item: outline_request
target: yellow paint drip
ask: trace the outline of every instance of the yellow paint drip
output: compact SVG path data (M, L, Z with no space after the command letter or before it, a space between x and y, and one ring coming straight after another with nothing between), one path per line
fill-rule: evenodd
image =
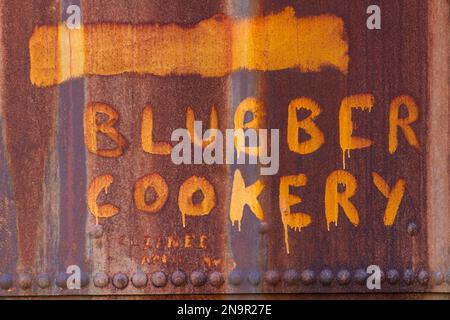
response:
M353 136L352 109L359 109L365 111L371 112L374 102L374 97L370 94L362 94L345 97L342 101L339 113L339 122L340 144L342 152L342 159L343 169L346 170L346 156L350 159L350 150L366 148L372 145L373 141L364 138Z
M237 169L234 174L233 184L232 188L230 209L229 216L233 226L234 226L237 221L238 225L238 230L241 231L241 223L243 216L245 206L248 206L254 214L260 221L264 219L264 213L263 209L260 204L258 198L265 186L264 182L260 178L253 184L246 187L245 182L239 169Z
M97 199L102 190L107 194L109 186L113 183L114 179L112 175L103 175L98 177L97 177L91 182L87 192L87 201L88 207L90 211L94 216L96 220L96 224L100 223L99 222L99 218L109 218L119 213L119 208L111 204L97 205Z
M216 197L214 188L210 182L206 178L202 177L192 176L181 185L179 190L178 199L178 204L181 212L183 228L187 227L186 226L186 216L203 216L208 215L211 211L216 205ZM201 191L203 195L203 200L198 203L193 203L193 196L196 191Z
M296 68L303 72L317 72L326 66L333 67L342 72L347 73L349 60L347 43L344 39L345 30L343 20L337 16L325 15L297 18L293 8L287 7L281 12L267 16L239 19L218 15L201 21L193 27L186 28L174 24L161 26L157 24L141 25L107 23L101 24L85 25L78 29L70 30L64 25L55 26L51 25L36 27L29 42L31 64L30 77L33 84L42 87L59 84L67 80L88 75L117 75L125 73L149 74L161 76L197 74L206 77L220 77L241 69L268 71Z
M338 222L339 207L343 208L343 211L351 223L355 226L359 226L359 215L357 209L350 200L355 194L357 189L357 182L355 177L351 173L341 170L337 170L328 176L325 189L325 213L328 232L330 229L330 224L334 223L336 227ZM342 192L337 191L339 184L346 189Z
M280 178L280 184L279 188L280 192L279 201L279 205L281 213L282 221L284 228L284 237L287 255L290 253L289 240L288 234L289 228L291 228L296 231L301 231L301 228L309 226L311 224L312 220L311 216L305 213L299 212L291 212L291 207L302 202L302 199L298 196L289 193L290 186L300 187L305 186L307 182L307 178L305 174L301 174L296 176L286 176Z

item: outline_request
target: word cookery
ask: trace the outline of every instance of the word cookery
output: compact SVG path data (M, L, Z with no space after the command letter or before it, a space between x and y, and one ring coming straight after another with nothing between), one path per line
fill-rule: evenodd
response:
M339 112L339 142L343 157L343 170L335 170L327 176L324 189L325 214L328 230L333 222L337 227L339 208L354 226L358 226L359 222L358 210L351 200L357 190L357 181L354 175L345 170L345 162L351 151L370 147L374 143L369 139L353 135L354 124L352 118L352 109L358 109L370 112L374 104L374 98L370 93L345 97L342 101ZM85 144L90 152L101 157L117 158L122 155L128 143L115 125L120 116L112 106L101 103L90 103L86 108L84 119ZM290 151L302 155L310 154L318 150L325 142L324 134L314 120L323 112L317 102L307 97L301 97L290 102L288 106L287 137L287 145ZM214 187L205 177L192 176L182 182L178 190L178 205L181 215L182 226L186 227L186 217L199 217L209 215L216 205L216 192ZM391 155L397 151L399 133L403 133L407 143L419 151L421 149L415 133L410 125L418 119L419 111L414 99L409 96L403 95L393 99L389 107L388 151ZM279 177L279 207L284 228L286 250L289 254L288 229L300 230L311 225L312 214L304 212L292 212L291 208L302 202L301 197L290 193L291 187L305 187L308 182L307 174L302 173ZM264 211L258 199L265 188L265 180L259 177L252 185L245 182L240 169L236 169L233 175L229 213L229 217L233 225L237 224L240 231L245 205L260 220L264 220ZM141 212L150 214L161 211L169 198L169 190L166 180L158 173L151 173L138 179L133 186L133 198L136 209ZM405 191L405 179L399 178L391 187L382 176L376 172L372 172L372 180L375 187L387 200L384 215L384 226L393 225ZM87 191L87 200L89 209L96 219L113 217L120 212L120 208L111 203L98 205L97 200L101 192L106 192L114 181L112 174L102 174L91 181ZM238 105L234 117L235 130L264 129L266 114L264 104L255 98L247 98ZM151 106L146 106L143 111L141 125L141 144L143 151L149 154L170 155L175 148L169 142L153 141L153 112ZM209 139L200 138L195 129L195 118L192 109L188 108L186 114L186 129L190 143L205 149L211 144L217 143L217 132L208 135ZM243 139L234 139L236 151L255 156L267 155L267 146L261 145L249 147L242 143ZM100 133L114 142L114 147L109 149L98 148L97 137ZM218 129L217 110L212 106L210 117L211 129ZM297 111L302 109L308 111L309 115L305 119L298 120ZM148 189L152 189L156 195L150 202L145 196ZM304 130L308 137L306 141L299 141L299 131ZM97 121L97 114L105 115L108 120L101 122ZM244 121L247 111L253 114L251 121ZM194 194L202 193L202 199L194 202ZM407 112L400 115L400 106L405 106ZM278 150L271 148L271 156L274 157ZM176 151L182 153L186 147L181 147Z

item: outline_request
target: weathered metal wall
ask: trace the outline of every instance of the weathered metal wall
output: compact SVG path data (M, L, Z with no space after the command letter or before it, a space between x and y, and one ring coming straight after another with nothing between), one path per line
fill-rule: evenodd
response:
M0 295L87 295L134 294L367 292L365 268L377 264L385 271L382 292L409 292L448 291L445 277L450 267L448 259L448 217L439 213L440 229L430 218L430 198L435 192L446 194L439 212L448 211L448 142L439 150L431 149L430 133L436 126L448 129L448 102L435 107L429 100L442 101L449 83L442 75L438 81L447 81L437 97L430 89L440 65L433 65L433 49L442 39L430 30L430 18L446 5L444 1L377 1L382 9L382 30L368 30L366 9L372 1L141 1L105 0L60 1L39 0L35 1L2 1L1 30L0 232ZM225 76L173 75L163 76L128 73L108 76L94 75L46 87L35 86L30 79L30 39L37 26L59 24L67 18L64 10L70 3L81 6L83 24L178 25L188 29L215 15L245 18L271 15L292 6L298 18L330 14L343 18L350 57L347 74L328 66L318 72L301 72L294 68L275 71L240 70ZM154 141L169 141L172 131L186 126L186 110L191 106L196 118L208 124L212 106L216 106L220 130L234 127L234 114L239 104L248 97L260 99L266 110L267 128L280 128L280 171L274 176L260 177L258 165L174 165L169 156L144 153L141 144L141 123L144 106L153 106ZM328 229L325 215L324 192L327 178L334 170L343 170L343 156L339 144L339 109L345 96L371 93L375 100L372 112L354 111L355 134L375 141L370 148L353 151L344 168L357 179L357 191L352 201L359 211L359 224L355 227L341 211L338 226ZM105 158L89 152L86 146L83 124L87 104L96 102L108 104L117 111L119 118L116 126L127 141L127 148L119 158ZM296 154L287 147L288 104L298 97L311 97L322 107L322 113L315 121L325 135L325 144L309 156ZM419 108L419 119L412 125L421 146L420 152L410 146L402 135L396 154L388 153L389 107L392 100L402 94L413 97ZM301 196L302 203L294 208L310 215L313 223L299 231L288 231L290 254L286 253L286 239L279 206L280 177L301 174L309 176L307 186L290 191ZM215 187L216 205L207 217L187 217L184 228L178 202L180 185L191 176L203 176ZM239 228L230 222L230 202L234 174L239 168L247 185L261 179L266 185L259 198L265 217L261 220L246 206ZM139 178L156 172L166 180L169 190L167 203L160 212L148 214L138 211L133 200L134 185ZM383 217L387 199L374 186L372 172L380 174L392 186L400 177L406 181L406 190L393 226L384 226ZM113 217L96 219L89 211L85 195L92 180L107 173L115 180L97 202L115 204L121 211ZM84 273L81 292L64 289L68 265L79 265ZM430 189L430 179L436 181L436 169L440 178L447 175L443 189ZM111 141L99 139L103 148L113 148ZM438 132L443 142L448 140L448 132ZM431 152L444 154L438 159L429 156ZM438 106L442 113L429 112Z

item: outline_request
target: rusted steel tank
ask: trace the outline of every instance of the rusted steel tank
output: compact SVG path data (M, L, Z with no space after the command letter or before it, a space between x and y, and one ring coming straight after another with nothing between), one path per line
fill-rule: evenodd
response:
M217 294L383 293L448 293L450 286L449 235L449 206L448 1L380 1L381 29L368 27L372 12L364 1L212 1L38 0L1 2L0 129L0 296L56 296ZM232 128L279 130L278 166L273 174L260 174L266 164L207 163L175 164L170 156L176 143L170 140L175 129L193 127L194 119L223 133ZM81 26L71 29L66 23L80 9ZM375 274L379 270L380 287L369 286ZM81 287L70 288L74 274ZM200 143L200 153L209 145L206 141ZM268 147L276 144L273 134Z

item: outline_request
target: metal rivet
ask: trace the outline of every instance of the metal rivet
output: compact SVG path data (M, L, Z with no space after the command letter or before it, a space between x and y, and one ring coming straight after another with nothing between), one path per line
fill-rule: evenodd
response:
M387 280L391 285L395 284L399 281L400 277L400 275L398 271L394 269L390 269L392 270L388 270L387 275Z
M429 282L429 273L425 270L421 270L418 274L417 278L419 283L424 286L426 286Z
M98 224L94 226L93 226L91 231L91 235L95 238L97 239L102 238L102 237L104 233L104 227L102 225Z
M303 284L305 285L309 285L313 284L316 280L314 271L310 270L304 270L301 274L300 278Z
M185 285L187 278L186 274L184 271L178 270L174 272L173 272L171 276L171 281L174 286L179 287Z
M55 281L56 285L62 289L67 289L67 281L69 277L69 275L65 272L59 272L57 276L56 277Z
M109 283L109 279L108 275L102 272L99 272L94 275L93 280L95 286L101 288L107 287Z
M142 270L138 270L132 275L131 280L132 284L137 288L142 288L146 286L148 282L148 278L146 274Z
M414 222L412 222L408 224L407 229L407 233L411 236L415 236L418 232L418 227L416 223Z
M295 285L299 282L300 278L300 277L299 273L295 270L291 270L293 269L286 271L283 276L283 280L289 285Z
M351 281L351 273L347 270L343 269L338 272L336 278L337 282L341 285L348 285Z
M445 281L445 277L443 273L439 271L433 273L433 284L436 285L440 285Z
M270 227L268 223L266 222L260 222L259 228L259 232L262 234L266 234L269 231Z
M13 284L13 279L11 275L9 274L4 274L0 275L0 288L4 290L8 290L12 288Z
M228 279L230 283L231 284L235 286L239 286L242 282L243 281L243 277L241 271L237 270L234 270L229 274Z
M407 269L406 271L405 269L403 276L403 280L406 285L412 285L414 283L415 279L415 274L413 270L411 269Z
M113 278L112 282L114 286L118 289L122 289L126 288L129 282L128 276L126 274L122 273L118 273L114 275Z
M45 273L40 273L42 274L37 275L36 280L37 285L42 289L45 289L49 287L50 285L50 279L49 275Z
M354 276L354 280L357 284L361 285L365 285L368 277L368 275L366 271L362 269L359 269L355 271Z
M207 282L207 278L204 272L198 271L193 271L190 276L190 280L193 285L193 286L198 287L202 286Z
M18 284L20 288L24 290L28 289L32 287L32 276L26 273L20 273L18 276Z
M333 273L332 271L328 269L323 269L325 270L322 270L319 276L319 280L321 284L326 286L331 285L331 284L333 280Z
M167 275L163 272L161 271L157 271L159 272L156 272L151 275L151 279L152 283L155 287L160 288L164 287L167 285L168 281Z
M214 287L219 288L217 287L221 287L224 283L224 278L222 274L222 273L215 271L217 272L212 272L209 277L210 284Z
M260 284L261 280L261 273L257 271L253 271L249 273L248 278L249 283L254 286L258 286Z
M267 271L265 275L265 280L268 284L273 286L277 285L280 281L281 278L279 273L278 272L274 270L269 270L271 271Z

